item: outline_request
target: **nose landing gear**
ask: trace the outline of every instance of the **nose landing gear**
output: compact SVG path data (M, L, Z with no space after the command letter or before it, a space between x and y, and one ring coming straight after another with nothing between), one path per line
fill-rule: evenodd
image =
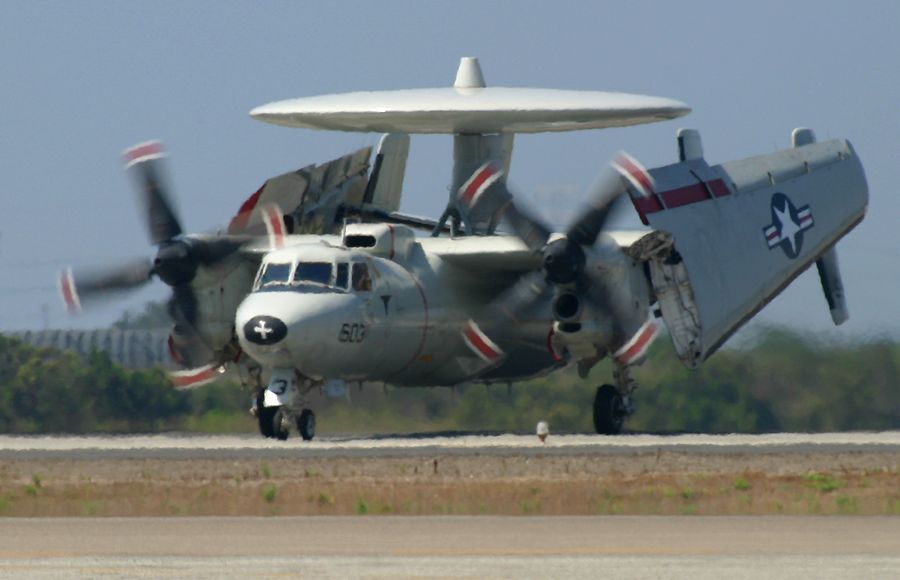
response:
M252 411L257 418L260 434L267 438L273 438L284 441L289 438L291 425L295 423L297 431L304 441L311 441L315 437L316 421L315 414L311 409L305 408L297 415L286 405L281 406L267 407L262 406L262 402L258 397L256 405Z

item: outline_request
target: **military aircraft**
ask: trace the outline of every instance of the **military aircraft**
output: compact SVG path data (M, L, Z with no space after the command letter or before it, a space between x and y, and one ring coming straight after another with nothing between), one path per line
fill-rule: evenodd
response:
M191 357L190 363L206 362L178 384L189 385L211 378L227 360L236 360L257 394L256 413L262 435L285 439L293 425L307 441L315 436L315 417L307 395L329 381L377 381L406 387L518 381L576 364L582 377L605 356L614 360L613 381L597 387L592 414L598 434L618 434L633 408L633 366L640 364L663 321L679 358L691 368L706 360L743 324L814 262L835 324L848 317L834 244L863 219L867 204L867 186L861 162L848 141L816 142L811 129L794 129L791 149L711 166L705 159L698 131L682 129L677 134L677 161L649 170L628 154L617 155L607 175L585 196L588 203L568 228L557 233L518 200L506 184L514 133L598 129L673 119L689 112L687 105L670 99L613 93L487 87L477 59L463 58L453 88L369 92L301 98L264 105L250 112L254 118L280 125L330 130L386 132L365 189L380 192L380 198L363 195L345 205L356 209L312 233L285 232L277 205L264 206L259 215L267 237L216 237L207 251L203 237L182 237L178 227L158 228L152 238L161 247L154 266L143 266L172 286L175 323L193 329L182 342L194 344L200 328L218 328L215 354ZM397 213L410 132L454 134L453 182L446 211L434 222ZM609 230L609 217L623 200L629 201L646 228L628 233ZM171 274L186 252L206 274L186 282ZM233 258L258 267L252 280L221 265ZM85 286L67 273L62 288L79 295ZM149 206L149 216L172 215Z

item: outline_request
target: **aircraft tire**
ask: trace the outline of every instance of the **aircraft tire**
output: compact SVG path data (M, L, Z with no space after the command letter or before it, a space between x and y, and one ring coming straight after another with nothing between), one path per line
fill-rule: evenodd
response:
M272 437L276 438L282 441L284 441L288 439L289 432L285 423L285 412L282 406L277 407L273 407L274 411L271 421Z
M596 432L602 435L616 435L621 433L626 414L623 397L613 385L605 384L597 388L593 406L593 419Z
M315 437L316 420L314 412L309 409L303 409L300 415L297 419L297 424L298 430L303 440L310 441Z
M277 409L273 407L263 407L261 398L257 400L257 417L260 434L267 438L272 438L276 435L273 430L273 419L275 412Z

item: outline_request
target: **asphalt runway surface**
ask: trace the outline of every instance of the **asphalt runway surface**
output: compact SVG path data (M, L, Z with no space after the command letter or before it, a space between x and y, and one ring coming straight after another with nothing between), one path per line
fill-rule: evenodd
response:
M406 436L383 436L323 437L311 442L305 442L297 438L284 442L263 438L255 434L219 435L59 436L0 436L0 459L39 459L44 458L93 459L207 459L297 457L370 457L440 455L460 456L475 455L615 455L662 451L692 454L743 455L830 453L900 453L900 431L843 433L740 435L626 435L611 437L592 435L551 435L544 444L535 435L425 434Z
M228 518L76 518L0 519L0 577L31 578L111 577L120 578L488 578L896 578L900 565L900 517L689 517L625 516L587 517L495 517L490 516L350 517Z

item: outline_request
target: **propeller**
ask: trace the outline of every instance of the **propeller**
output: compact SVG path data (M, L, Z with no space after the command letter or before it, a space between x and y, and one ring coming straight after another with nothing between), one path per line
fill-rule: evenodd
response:
M580 320L585 304L605 315L612 324L611 343L624 341L626 329L630 330L632 313L628 306L607 286L609 282L598 268L587 268L588 263L602 265L605 255L596 247L598 240L621 203L628 183L641 185L639 191L652 193L653 179L636 160L622 152L609 164L614 171L607 172L592 187L587 196L588 204L561 236L552 236L550 228L524 207L516 204L514 196L500 177L502 171L489 163L480 167L469 181L460 188L458 200L467 210L482 205L495 208L495 219L503 218L526 246L541 257L541 268L524 274L513 285L485 306L479 317L483 324L471 319L464 328L463 337L470 345L473 334L484 334L480 326L495 327L506 321L518 322L530 306L554 293L553 315L562 330L573 332L581 329ZM475 352L487 360L476 347Z
M210 236L184 235L182 226L173 207L164 178L163 161L165 154L159 141L138 144L123 153L126 170L133 175L138 186L143 214L151 243L158 248L154 259L138 259L103 269L86 272L75 272L70 268L65 270L60 277L60 290L67 308L71 313L81 310L84 303L91 302L142 287L156 277L173 289L167 304L167 309L175 325L170 342L174 357L186 367L195 367L209 363L214 356L213 349L205 342L197 331L197 298L191 285L200 266L212 266L230 257L248 241L248 237L224 235Z

